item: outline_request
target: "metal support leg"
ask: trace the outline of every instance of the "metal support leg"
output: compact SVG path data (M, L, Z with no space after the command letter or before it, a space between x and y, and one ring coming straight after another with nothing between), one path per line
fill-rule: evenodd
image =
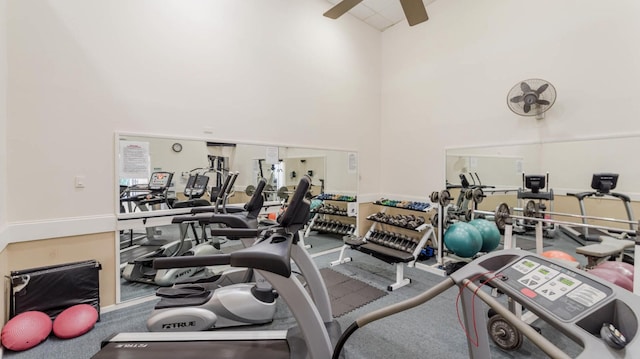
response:
M334 266L346 263L351 261L352 260L351 257L345 257L345 251L351 247L347 245L343 245L340 252L340 256L339 256L338 260L330 262L330 266Z
M388 291L392 291L399 288L404 286L410 283L412 281L408 278L404 278L404 263L396 263L396 282L388 286L387 289Z

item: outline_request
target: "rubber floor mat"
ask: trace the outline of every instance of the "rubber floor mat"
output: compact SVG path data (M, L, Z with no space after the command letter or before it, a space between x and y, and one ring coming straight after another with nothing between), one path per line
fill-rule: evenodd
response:
M334 317L339 317L343 315L382 297L388 294L386 291L373 287L368 284L335 271L329 268L323 268L320 271L327 287L331 302L332 310Z

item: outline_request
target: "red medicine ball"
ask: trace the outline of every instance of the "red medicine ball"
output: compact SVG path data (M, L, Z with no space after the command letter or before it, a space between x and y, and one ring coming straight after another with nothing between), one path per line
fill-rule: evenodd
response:
M53 323L53 332L58 338L65 339L75 338L84 334L93 328L98 319L98 312L93 306L86 304L78 304L66 309L57 316Z
M48 337L52 330L52 322L49 316L43 312L35 311L28 311L19 314L8 321L1 331L1 341L3 346L8 349L14 351L21 351L29 349L41 343Z

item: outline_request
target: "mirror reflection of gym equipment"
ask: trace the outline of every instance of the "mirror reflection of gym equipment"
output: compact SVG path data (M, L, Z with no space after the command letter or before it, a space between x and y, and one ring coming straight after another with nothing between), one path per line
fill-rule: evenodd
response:
M194 206L220 206L226 208L241 206L250 198L260 177L260 169L267 180L274 183L266 189L265 204L270 206L268 212L276 212L282 204L287 202L301 176L311 174L312 182L310 196L316 196L331 188L338 193L355 195L357 186L356 173L347 173L347 151L282 147L193 140L122 134L120 138L121 147L127 144L135 144L148 149L145 168L156 169L171 169L174 175L167 192L169 205L155 206L149 213L138 211L125 211L119 213L122 232L122 242L121 269L130 261L152 251L152 248L138 248L137 243L143 242L154 233L157 241L153 251L168 243L179 243L179 239L186 238L181 250L186 251L202 242L216 241L198 223L181 226L171 224L170 215L186 213ZM149 282L135 283L122 278L120 296L123 301L154 294L155 287ZM333 234L322 234L305 237L307 248L314 253L337 248L342 244L340 237ZM240 172L233 186L223 195L221 189L226 176L234 171ZM279 160L274 167L266 162L268 151L276 148ZM223 250L234 244L219 238ZM208 181L205 194L200 193L204 181ZM176 143L180 144L180 152L173 149ZM140 159L133 156L134 164ZM198 188L191 188L191 182ZM175 253L168 248L167 253ZM132 154L140 156L139 151ZM351 222L355 227L355 219Z

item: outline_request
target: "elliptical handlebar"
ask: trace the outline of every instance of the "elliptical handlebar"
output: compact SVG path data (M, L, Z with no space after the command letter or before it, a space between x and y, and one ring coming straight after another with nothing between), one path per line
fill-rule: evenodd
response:
M183 268L208 266L217 265L230 265L233 267L250 268L263 270L286 277L291 276L291 259L290 255L295 235L292 233L281 233L284 231L277 231L272 233L252 246L238 250L229 254L220 254L204 256L190 256L163 258L154 259L153 266L156 269Z

